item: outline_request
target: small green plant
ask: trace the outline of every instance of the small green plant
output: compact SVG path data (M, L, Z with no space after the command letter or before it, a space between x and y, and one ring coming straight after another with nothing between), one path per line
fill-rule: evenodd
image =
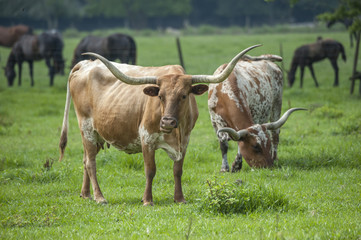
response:
M230 183L222 179L215 178L213 181L207 180L208 189L202 203L202 208L213 213L230 214L247 214L257 210L284 210L288 207L289 203L287 199L276 191L267 189L265 186L259 185L252 185L244 183L241 181L237 181L234 183Z
M322 118L337 119L342 117L343 116L343 112L340 110L336 109L332 107L327 106L323 106L315 110L317 117Z
M338 123L340 131L340 133L344 135L355 134L361 134L361 124L360 122L361 116L350 116L352 117L344 118Z

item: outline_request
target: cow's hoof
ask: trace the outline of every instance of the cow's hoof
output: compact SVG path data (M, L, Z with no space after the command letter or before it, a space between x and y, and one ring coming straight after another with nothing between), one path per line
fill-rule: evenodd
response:
M80 194L80 197L84 199L87 199L92 200L92 198L90 194Z
M187 201L183 199L181 200L174 200L175 203L182 204L187 204Z
M233 162L231 171L232 173L239 172L242 168L242 160L239 160L237 159Z
M105 205L108 203L106 199L102 198L98 198L100 199L95 199L95 200L98 204Z
M144 201L143 206L154 206L154 203L152 202L145 202Z

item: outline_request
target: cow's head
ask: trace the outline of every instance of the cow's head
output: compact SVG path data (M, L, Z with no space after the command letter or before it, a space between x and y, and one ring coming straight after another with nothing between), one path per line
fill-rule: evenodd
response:
M291 113L297 110L307 110L303 108L292 108L287 111L280 119L274 122L262 124L256 124L244 129L237 131L231 128L223 128L219 129L217 134L228 133L229 137L233 140L239 142L240 151L242 155L248 164L252 167L271 167L276 157L275 148L274 150L272 146L270 134L268 130L276 130L280 128L287 120Z
M170 133L173 129L178 127L179 119L187 110L189 99L190 94L198 95L202 94L208 90L208 86L203 84L193 85L192 76L186 75L178 75L168 75L157 78L157 84L153 86L149 86L144 88L143 92L147 95L153 97L158 97L160 101L162 117L160 121L160 130L165 133Z
M225 69L219 74L215 76L213 75L196 75L172 74L161 76L135 77L129 76L123 73L109 61L100 55L93 53L84 53L84 54L93 56L102 61L108 69L112 72L115 77L125 83L133 85L152 84L152 85L145 87L143 91L146 95L153 97L159 97L160 101L162 114L160 122L160 130L165 133L171 133L173 129L178 127L179 119L186 110L189 100L189 94L201 95L208 90L208 86L200 83L218 83L224 81L229 76L239 59L250 50L261 45L254 45L244 50L234 57Z

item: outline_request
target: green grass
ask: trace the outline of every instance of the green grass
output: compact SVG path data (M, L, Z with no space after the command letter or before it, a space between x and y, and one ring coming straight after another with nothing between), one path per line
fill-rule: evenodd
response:
M141 201L145 185L142 154L128 155L111 148L98 154L97 161L99 182L108 204L104 206L79 198L82 180L82 144L73 107L70 116L69 142L63 162L58 162L58 145L64 108L67 76L56 76L54 88L50 88L45 62L37 62L34 67L35 87L31 88L26 63L23 72L23 86L8 88L4 75L0 76L0 238L5 239L99 239L328 239L361 239L361 233L361 119L360 96L349 94L353 55L354 49L350 49L347 32L322 34L324 38L329 37L336 39L344 44L348 60L345 64L339 59L340 75L340 88L333 88L333 74L330 62L324 61L313 65L321 88L315 89L310 73L306 70L303 89L299 88L299 73L292 89L284 87L283 112L291 107L306 107L311 111L294 113L282 129L278 154L279 160L272 169L252 169L245 163L241 172L235 174L219 172L221 165L221 156L217 140L209 119L206 95L197 98L200 115L192 135L184 165L183 190L188 204L173 204L174 185L172 171L172 162L162 150L156 152L157 174L153 183L154 207L143 207ZM238 52L251 45L262 43L263 47L251 51L252 56L266 53L279 54L279 44L283 44L284 64L288 70L294 49L302 44L314 41L318 35L314 33L292 34L227 35L221 36L185 36L180 39L187 72L191 74L211 74L221 64L228 61ZM139 36L135 38L138 48L138 65L155 66L179 63L174 37L156 35L151 37ZM66 38L64 54L69 66L73 49L80 39ZM1 65L5 65L9 49L0 48ZM230 143L229 161L232 162L237 150L235 143ZM224 191L214 198L210 195L210 186ZM222 212L212 203L225 203L228 210ZM247 208L240 208L241 199L251 204Z

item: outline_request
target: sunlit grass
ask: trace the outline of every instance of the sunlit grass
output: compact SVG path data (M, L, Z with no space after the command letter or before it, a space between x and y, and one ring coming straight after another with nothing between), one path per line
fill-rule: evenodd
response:
M360 174L361 156L360 97L349 93L353 54L354 49L349 49L348 34L343 32L323 34L324 38L331 37L343 43L346 49L347 64L339 60L340 74L340 88L333 88L333 72L328 60L313 65L321 88L316 89L310 75L306 70L303 90L299 88L299 73L293 89L284 86L283 112L291 107L304 107L310 110L293 114L281 131L278 160L272 169L251 169L245 162L241 172L235 174L219 172L221 165L221 156L219 145L209 119L206 94L197 98L200 115L192 134L184 165L183 178L183 190L188 204L173 204L174 183L173 178L172 161L161 149L156 153L157 173L153 183L154 207L143 207L141 201L145 185L142 154L128 155L111 148L99 153L97 159L99 184L109 204L102 206L79 197L82 180L82 144L73 107L70 116L69 142L63 162L58 162L58 145L65 101L67 75L55 77L55 86L50 89L45 62L36 62L34 67L35 87L31 88L26 63L23 72L23 86L8 88L4 77L0 78L0 234L3 239L37 238L42 239L54 238L83 239L87 238L126 239L183 239L187 237L197 239L359 239L361 235ZM184 58L187 72L191 74L212 74L214 70L246 47L259 43L264 45L250 52L253 56L265 53L279 54L279 46L282 41L284 56L284 66L288 69L294 49L300 45L314 41L318 35L314 33L306 34L267 34L212 36L189 36L181 37ZM222 179L230 190L238 182L250 187L250 197L258 194L265 199L284 199L288 209L267 207L252 211L220 213L216 211L203 211L202 204L207 204L205 197L209 188L207 182L217 178ZM137 36L138 54L138 64L146 66L157 66L167 64L179 64L174 36ZM70 64L73 49L80 39L65 39L64 56ZM229 161L233 161L237 151L236 143L230 143ZM6 59L9 49L0 48L2 59Z

